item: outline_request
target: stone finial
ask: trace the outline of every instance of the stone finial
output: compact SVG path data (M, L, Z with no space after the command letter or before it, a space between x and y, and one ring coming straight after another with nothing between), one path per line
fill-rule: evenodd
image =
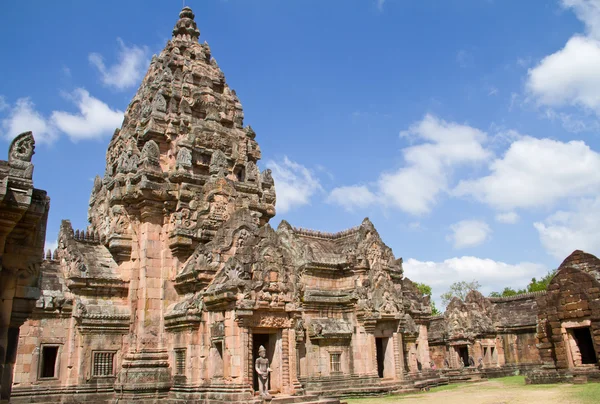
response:
M176 24L173 30L173 38L178 39L192 41L197 42L200 35L200 33L194 20L195 16L190 7L185 6L182 10L179 15L179 19Z
M19 134L17 137L15 137L10 146L9 151L9 162L18 161L31 162L32 157L34 153L35 145L35 141L31 131L30 131Z

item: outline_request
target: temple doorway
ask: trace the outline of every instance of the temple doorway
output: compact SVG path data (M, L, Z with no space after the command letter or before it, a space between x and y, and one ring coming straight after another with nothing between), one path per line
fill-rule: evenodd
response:
M376 348L377 366L378 376L381 378L385 377L384 376L384 351L385 353L384 345L385 343L384 338L376 338Z
M575 366L580 365L593 364L597 364L597 358L589 327L583 327L581 328L573 328L569 330L569 337L571 337L574 343L571 344L571 349L573 361Z
M386 337L375 337L376 346L376 350L377 370L379 378L393 378L394 376L393 347L389 340L392 338Z
M280 332L274 331L271 332L267 331L264 332L260 331L253 333L253 345L252 349L253 355L252 367L253 383L254 392L259 390L258 381L254 367L256 360L259 356L259 350L260 346L264 346L266 350L266 357L269 361L269 366L272 371L269 378L269 393L274 394L281 392L281 360L282 356L281 347L282 349L281 342Z
M456 349L457 354L458 352L459 359L465 367L469 367L469 358L468 347L466 346L457 346Z

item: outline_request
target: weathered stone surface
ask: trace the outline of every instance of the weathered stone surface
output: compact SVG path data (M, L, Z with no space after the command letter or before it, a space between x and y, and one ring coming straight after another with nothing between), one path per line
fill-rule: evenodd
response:
M565 329L589 327L592 343L600 346L598 259L578 251L564 262L546 292L492 300L472 291L464 301L453 299L443 316L431 318L430 302L403 273L401 258L397 259L367 218L355 228L336 233L299 229L284 221L274 230L268 223L275 214L275 185L270 170L260 172L257 163L261 156L254 129L243 124L244 114L236 92L229 88L207 44L198 43L200 34L191 9L184 7L163 52L153 58L146 75L108 146L104 178L95 178L88 213L90 226L84 230L73 230L69 221L62 221L57 251L47 253L41 267L42 294L36 292L37 266L14 266L20 260L3 255L2 268L25 269L16 289L36 308L22 329L15 368L13 402L220 402L259 402L255 363L260 345L265 347L269 368L269 393L283 404L286 395L298 395L293 402L315 402L318 395L374 394L464 379L534 367L551 366L556 380L568 366L594 373L583 366L587 355L573 339L564 339ZM19 136L11 147L9 162L0 162L3 198L17 206L18 213L3 207L0 231L27 212L44 224L48 201L41 191L31 190L33 142L30 133ZM35 252L34 265L42 259L43 225L19 259ZM23 187L25 193L9 194L16 187Z
M11 392L20 327L33 310L36 300L40 295L39 283L40 267L44 253L45 231L49 206L49 199L44 191L34 188L32 180L33 170L32 157L34 153L35 143L32 132L26 132L17 136L12 142L9 148L8 161L0 161L0 292L1 296L0 327L0 402L8 402Z
M48 402L170 400L174 402L254 402L257 388L254 368L259 346L265 346L270 367L269 390L275 395L305 395L304 401L316 401L313 393L337 395L355 390L376 392L392 391L413 382L423 385L440 382L436 373L430 373L427 328L431 312L428 298L422 296L411 281L403 277L402 259L396 259L367 218L355 228L333 234L295 228L284 220L275 231L268 223L275 214L275 184L269 170L260 172L257 163L261 156L254 129L245 125L241 103L212 56L209 46L198 42L200 33L191 10L185 7L164 50L154 57L139 89L127 109L122 127L115 131L107 150L105 176L95 178L90 200L88 229L74 231L67 220L61 225L58 250L45 256L42 278L45 289L21 339L23 348L18 354L14 402L44 400ZM51 357L42 353L46 347L57 354L53 369L46 371Z

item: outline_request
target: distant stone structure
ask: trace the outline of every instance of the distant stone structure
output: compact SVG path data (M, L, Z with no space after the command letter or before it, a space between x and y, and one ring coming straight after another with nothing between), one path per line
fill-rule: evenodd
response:
M208 45L197 42L200 35L191 9L185 6L164 50L153 58L148 71L108 146L105 175L95 179L89 204L89 227L75 231L67 219L61 223L56 251L47 253L40 266L48 205L46 194L31 187L33 140L30 133L19 136L11 147L9 162L0 164L3 181L1 214L3 301L0 334L3 400L8 397L14 365L13 403L130 403L135 402L206 403L274 401L279 404L310 402L339 403L334 397L408 391L444 383L527 371L530 382L597 379L600 342L600 260L579 250L566 259L546 291L505 298L487 298L473 291L463 301L453 298L443 316L432 317L429 299L403 274L402 259L397 259L367 218L355 228L336 233L299 229L283 220L275 231L268 223L275 214L275 184L269 170L260 171L256 165L261 156L254 130L243 123L243 109L235 92L228 87Z
M0 403L6 403L10 398L13 375L20 333L19 328L30 315L40 294L39 283L40 265L43 258L47 217L49 209L49 199L44 191L34 188L32 179L33 173L32 157L34 153L35 143L32 132L26 132L17 136L10 145L8 161L0 161L0 294L1 298L0 317Z
M486 298L476 291L469 292L464 302L456 297L450 302L443 316L438 316L431 319L428 333L432 359L450 381L507 375L518 371L526 373L528 383L577 382L600 381L600 259L590 254L577 250L564 260L545 291L500 298ZM468 358L480 358L480 366L476 369Z
M516 370L525 371L539 366L541 362L536 344L537 297L546 292L537 292L509 297L495 298L487 298L477 291L470 291L464 302L457 298L453 298L442 316L433 317L430 322L429 337L430 354L432 359L443 374L453 380L473 379L513 374Z
M540 356L543 366L528 374L528 380L533 383L546 383L567 381L572 382L600 381L600 259L590 254L577 250L564 260L547 288L547 293L538 297L537 338Z

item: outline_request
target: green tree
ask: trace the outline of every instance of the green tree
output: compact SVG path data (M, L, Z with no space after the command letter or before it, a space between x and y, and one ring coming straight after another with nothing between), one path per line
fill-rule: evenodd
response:
M430 305L432 313L432 315L436 315L441 314L437 308L436 309L435 302L431 299L432 291L432 290L430 286L426 284L416 282L415 285L419 291L420 291L423 296L429 296L430 298Z
M514 289L509 287L505 287L502 293L496 292L491 292L489 296L492 297L508 297L526 293L525 289L514 290Z
M473 290L478 290L481 286L479 282L474 280L470 282L463 281L455 282L451 284L449 290L441 295L442 303L445 308L454 296L464 300L469 292Z
M542 291L546 289L553 276L557 273L557 269L549 271L544 277L542 277L539 281L534 277L525 289L515 290L509 287L505 287L502 293L496 292L491 292L489 296L492 297L507 297L530 292Z
M555 270L550 271L543 277L542 277L538 282L534 276L530 282L527 287L527 292L534 292L539 291L546 290L547 287L552 278L556 273L558 269L553 269Z

